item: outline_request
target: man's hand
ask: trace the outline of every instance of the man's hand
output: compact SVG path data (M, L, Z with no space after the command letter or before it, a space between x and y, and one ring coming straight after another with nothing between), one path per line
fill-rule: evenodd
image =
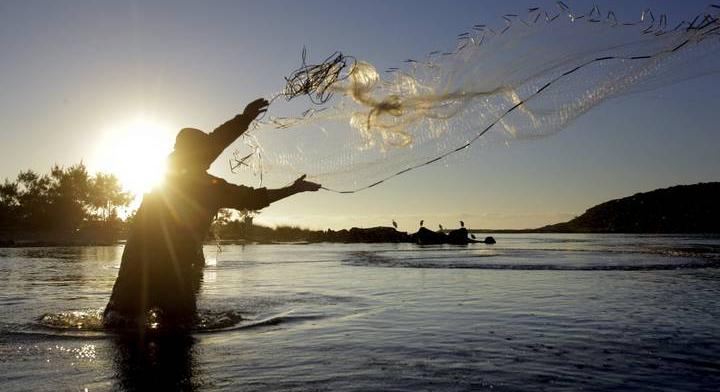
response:
M305 181L306 175L302 175L301 177L296 180L291 186L292 189L298 193L300 192L304 192L308 191L313 192L319 190L321 187L321 185L313 182Z
M265 98L260 98L253 101L246 106L242 115L247 119L251 121L257 118L261 114L267 111L269 103Z

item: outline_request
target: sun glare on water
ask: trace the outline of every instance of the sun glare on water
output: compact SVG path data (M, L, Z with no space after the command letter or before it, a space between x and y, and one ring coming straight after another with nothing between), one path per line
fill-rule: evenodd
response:
M142 195L161 183L166 169L166 158L172 150L176 131L161 122L144 118L140 118L120 125L109 127L105 131L102 138L97 146L93 162L97 170L116 175L126 190L132 192L138 202Z

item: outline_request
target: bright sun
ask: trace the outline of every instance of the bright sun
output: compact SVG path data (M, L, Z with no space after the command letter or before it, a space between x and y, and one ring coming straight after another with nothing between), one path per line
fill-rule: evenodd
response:
M149 191L161 182L165 172L167 155L172 151L176 131L171 128L157 121L145 118L140 118L133 121L106 129L96 148L93 164L99 171L115 174L126 189L134 194L137 202L144 193Z

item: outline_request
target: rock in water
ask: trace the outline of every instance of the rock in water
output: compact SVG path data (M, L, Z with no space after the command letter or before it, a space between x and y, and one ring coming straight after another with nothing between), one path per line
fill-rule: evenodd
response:
M428 229L422 226L416 233L412 234L412 241L416 243L421 245L436 244L442 244L447 243L447 237L444 233L440 232L436 232Z
M451 244L455 244L462 245L467 244L472 241L468 237L468 233L467 229L463 227L463 228L458 229L450 231L447 236L447 243Z

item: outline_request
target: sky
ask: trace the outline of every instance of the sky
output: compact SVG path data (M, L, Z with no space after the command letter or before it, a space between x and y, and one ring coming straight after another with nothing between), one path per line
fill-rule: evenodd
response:
M502 15L522 13L530 6L554 7L554 1L498 1L218 1L196 2L164 1L5 1L0 2L0 178L14 178L19 170L47 171L54 163L67 166L83 161L91 171L121 171L133 167L139 156L152 156L161 162L172 147L177 130L191 126L209 131L241 111L247 103L258 97L268 97L283 87L283 76L298 66L302 47L321 57L338 50L377 65L379 69L401 65L403 59L418 57L438 48L454 48L456 36L476 23L497 23ZM558 135L480 151L464 158L414 171L369 190L349 195L321 192L296 195L264 209L255 220L269 225L286 224L317 229L388 225L395 219L403 230L414 231L420 218L429 226L455 227L462 218L470 228L529 228L567 220L600 202L662 187L720 180L720 138L716 108L720 107L719 75L710 75L657 89L608 100L581 116ZM596 1L602 9L613 9L618 16L633 19L645 8L666 12L676 21L694 16L706 7L706 1ZM118 129L151 135L142 146L117 139ZM211 169L211 173L239 183L223 157ZM573 9L590 10L592 1L566 1Z

